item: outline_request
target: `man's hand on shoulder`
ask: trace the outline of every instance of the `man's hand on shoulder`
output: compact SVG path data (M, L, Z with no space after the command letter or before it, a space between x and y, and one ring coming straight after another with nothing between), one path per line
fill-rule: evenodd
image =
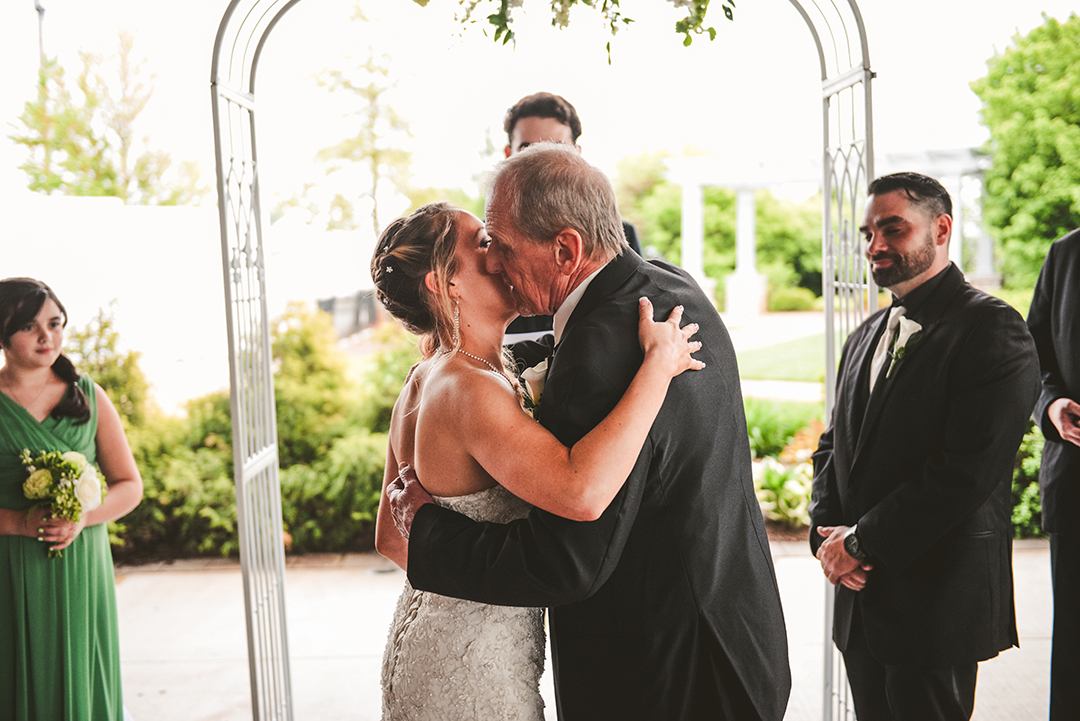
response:
M418 508L428 503L433 503L433 499L421 485L412 467L402 462L399 466L399 475L387 487L387 495L395 525L404 539L409 539L412 523Z
M868 562L861 562L852 557L844 548L844 538L850 527L843 526L819 527L817 532L826 539L818 549L817 555L826 576L833 585L841 584L855 591L859 591L866 586L869 571L874 567Z
M1047 416L1057 430L1062 439L1080 447L1080 405L1069 398L1059 398L1047 407Z

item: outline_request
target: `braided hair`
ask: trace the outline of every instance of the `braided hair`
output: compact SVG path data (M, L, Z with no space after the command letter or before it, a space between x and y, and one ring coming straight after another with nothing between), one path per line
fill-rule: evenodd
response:
M456 254L456 222L462 211L446 202L436 202L424 206L407 216L394 220L381 234L371 262L371 272L379 301L396 318L402 322L408 331L420 336L420 351L426 359L439 351L450 352L460 346L460 338L455 338L453 317L454 309L449 294L449 283L459 270ZM426 286L426 275L433 271L440 292L436 295Z
M47 300L52 300L60 310L65 327L68 317L65 308L50 287L38 280L22 277L0 279L0 347L6 349L15 333L34 320ZM79 374L71 360L61 353L51 367L55 374L68 384L69 391L51 412L51 416L58 418L68 417L76 419L79 424L89 422L91 414L88 399L78 386Z

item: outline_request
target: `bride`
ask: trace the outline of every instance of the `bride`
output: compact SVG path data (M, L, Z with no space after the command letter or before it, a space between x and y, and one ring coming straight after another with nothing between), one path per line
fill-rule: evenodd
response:
M501 277L484 270L489 239L479 218L445 203L433 203L393 222L381 236L370 267L381 303L419 338L423 360L410 371L393 410L383 492L376 527L376 550L406 570L409 544L395 529L385 491L402 461L414 466L436 502L477 520L501 523L525 516L531 504L571 520L594 521L610 503L630 473L673 378L688 369L699 369L705 365L691 356L702 344L688 340L698 326L679 327L682 311L677 307L665 323L652 322L652 306L644 297L640 302L639 337L645 360L621 401L604 421L572 447L567 448L523 410L521 386L501 345L505 327L517 315L511 292ZM384 656L382 674L384 720L506 719L540 721L545 717L538 687L544 660L543 609L490 606L414 590L407 580L395 612Z

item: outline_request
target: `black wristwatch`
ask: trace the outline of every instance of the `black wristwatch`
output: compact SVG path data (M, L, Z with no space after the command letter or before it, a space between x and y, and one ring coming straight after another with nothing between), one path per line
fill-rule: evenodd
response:
M863 549L857 532L858 528L856 524L849 529L845 534L843 538L843 546L845 551L853 558L858 561L866 561L867 555Z

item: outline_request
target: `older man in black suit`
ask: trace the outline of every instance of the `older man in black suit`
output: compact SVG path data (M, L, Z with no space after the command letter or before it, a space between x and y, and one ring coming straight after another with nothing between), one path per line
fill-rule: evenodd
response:
M554 313L555 345L541 403L539 420L565 444L572 445L600 421L624 393L643 358L637 339L638 298L646 295L663 318L676 305L685 306L684 320L699 324L706 369L675 378L631 476L603 514L593 522L573 522L536 509L524 519L506 525L477 522L424 501L414 482L390 492L395 513L409 532L409 579L415 588L487 603L549 607L558 713L562 721L713 719L781 721L790 689L785 627L767 538L751 480L750 455L735 357L729 336L712 304L686 272L666 262L646 262L626 249L611 183L569 146L538 145L509 158L497 171L487 205L488 270L505 275L523 314Z
M1042 505L1042 527L1050 533L1054 608L1050 711L1050 721L1072 721L1080 718L1080 525L1073 515L1080 506L1080 345L1080 230L1075 230L1053 243L1046 257L1035 291L1028 318L1028 324L1038 350L1042 375L1042 391L1033 415L1045 437L1039 476Z
M829 580L837 585L833 635L844 656L859 721L969 719L973 709L978 663L1017 643L1011 569L1011 478L1014 459L1038 391L1038 364L1033 342L1021 316L1008 305L969 286L946 253L952 227L950 196L936 180L912 172L882 177L870 184L862 232L875 281L895 296L893 307L876 312L847 339L840 365L834 416L814 456L811 546Z

